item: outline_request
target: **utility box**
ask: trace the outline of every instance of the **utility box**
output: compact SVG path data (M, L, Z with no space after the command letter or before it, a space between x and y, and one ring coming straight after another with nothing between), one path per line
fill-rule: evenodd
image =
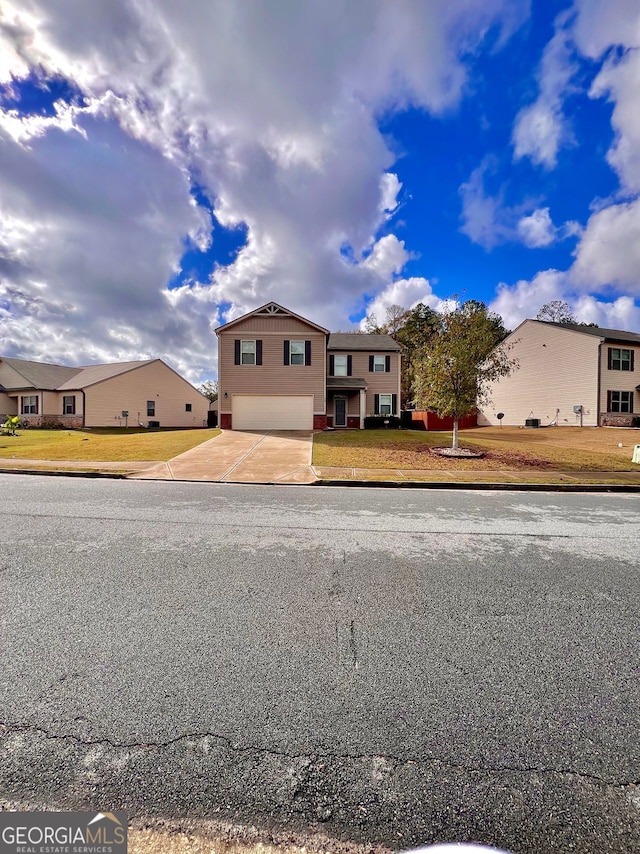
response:
M582 406L580 405L574 405L573 408L573 412L576 414L581 414L582 412Z
M148 429L155 430L159 429L161 423L157 420L149 420L148 423Z
M525 421L525 427L528 428L539 428L540 426L540 419L538 418L527 418Z
M634 448L633 454L632 457L632 462L635 463L640 464L640 445L636 444Z

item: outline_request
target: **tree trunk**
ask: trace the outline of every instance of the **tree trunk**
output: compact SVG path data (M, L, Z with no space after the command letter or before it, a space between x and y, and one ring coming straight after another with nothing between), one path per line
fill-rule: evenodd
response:
M453 450L458 448L458 418L456 415L454 418L453 425L452 446Z

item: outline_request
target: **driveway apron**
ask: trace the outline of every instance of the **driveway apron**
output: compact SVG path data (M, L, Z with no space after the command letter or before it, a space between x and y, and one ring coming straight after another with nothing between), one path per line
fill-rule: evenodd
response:
M170 460L133 477L147 479L167 479L225 482L267 483L312 483L317 479L311 467L312 433L303 431L276 431L262 432L224 431L220 435Z

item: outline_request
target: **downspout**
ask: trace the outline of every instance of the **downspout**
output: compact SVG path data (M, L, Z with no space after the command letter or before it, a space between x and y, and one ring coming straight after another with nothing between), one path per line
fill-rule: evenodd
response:
M601 427L601 384L602 362L602 346L605 339L601 339L598 349L598 360L597 383L597 393L596 416L596 426ZM582 421L582 414L581 416L581 423Z
M84 389L81 389L83 400L82 426L84 428L86 425L85 419L86 417L86 397Z

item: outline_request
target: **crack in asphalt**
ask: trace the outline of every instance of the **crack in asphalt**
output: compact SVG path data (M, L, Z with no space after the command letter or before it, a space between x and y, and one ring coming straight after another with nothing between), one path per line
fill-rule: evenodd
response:
M283 526L279 528L270 523L260 524L253 523L250 528L258 530L307 531L315 532L322 531L356 533L396 534L417 535L454 535L459 538L480 537L496 537L526 539L544 538L546 540L559 540L574 539L602 541L609 540L632 539L635 535L631 534L626 538L618 533L610 536L602 534L595 535L586 533L557 534L546 532L529 532L469 530L464 531L445 529L409 529L395 528L389 529L377 527L367 528L357 528L315 525ZM202 520L192 522L188 520L156 519L139 519L122 516L96 516L90 515L62 516L58 514L31 514L7 512L3 510L3 517L9 517L29 519L50 519L74 521L125 522L129 524L190 526L202 530ZM217 530L235 530L245 533L249 526L245 525L224 524L217 522ZM586 527L592 528L593 526L584 523Z
M206 731L185 733L163 742L116 742L108 738L85 739L77 735L62 733L52 733L42 727L32 724L10 723L0 721L0 728L9 733L33 732L43 736L49 740L68 740L87 747L105 745L115 750L147 750L152 749L163 750L180 742L208 738L213 738L226 744L230 750L240 753L253 753L281 757L291 760L306 759L310 761L327 759L360 761L380 759L401 765L412 764L439 764L451 769L467 773L493 774L491 773L544 774L572 777L602 786L614 788L640 787L640 780L624 780L620 781L604 778L597 775L568 769L545 767L488 766L469 766L433 756L424 758L401 757L390 754L377 754L337 753L314 751L304 753L293 753L252 745L239 745L226 736Z

